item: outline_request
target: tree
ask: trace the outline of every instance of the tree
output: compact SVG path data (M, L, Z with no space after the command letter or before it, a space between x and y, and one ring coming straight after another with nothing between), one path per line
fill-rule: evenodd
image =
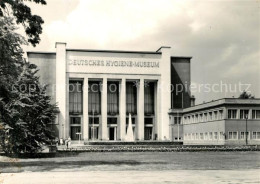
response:
M253 96L247 92L245 91L244 91L240 94L239 98L242 99L254 99L254 96Z
M43 19L39 16L38 15L34 15L31 13L31 9L25 4L23 0L1 0L0 3L0 17L4 17L4 16L8 17L12 17L12 16L16 19L16 23L18 24L22 24L24 26L26 35L28 36L28 42L32 44L34 46L40 42L40 36L39 36L42 32L42 24L44 23ZM44 0L26 0L32 2L39 4L46 5L46 1Z
M50 97L46 95L46 87L41 86L39 82L39 77L35 76L38 70L36 65L24 62L22 68L23 70L16 83L12 86L13 90L11 92L12 99L7 103L0 102L3 104L3 108L2 119L5 120L1 123L1 127L6 127L8 126L8 128L3 128L2 132L6 135L2 137L1 145L6 153L20 153L24 152L31 153L35 153L42 149L42 145L49 145L53 139L51 130L48 125L54 121L56 114L56 105L50 103ZM8 135L6 134L8 131Z
M16 28L12 18L3 16L4 17L0 17L0 134L1 138L0 143L3 149L7 153L18 153L25 152L34 153L40 150L44 144L49 144L52 138L51 131L48 127L48 124L53 122L56 114L56 105L50 104L50 97L46 95L46 87L40 86L39 79L36 75L38 70L36 66L25 61L23 57L23 52L21 45L27 43L23 37L15 32Z

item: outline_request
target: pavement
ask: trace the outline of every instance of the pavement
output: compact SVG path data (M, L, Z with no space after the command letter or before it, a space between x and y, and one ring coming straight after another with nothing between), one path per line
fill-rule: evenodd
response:
M260 170L223 170L219 171L211 170L177 170L173 171L106 171L72 172L44 172L22 173L14 173L0 174L0 184L36 184L81 184L85 183L94 184L100 183L109 184L114 184L121 183L119 184L138 183L144 184L163 183L176 183L180 184L185 183L185 184L194 183L204 184L214 183L229 184L256 183L260 183L260 178L259 174Z

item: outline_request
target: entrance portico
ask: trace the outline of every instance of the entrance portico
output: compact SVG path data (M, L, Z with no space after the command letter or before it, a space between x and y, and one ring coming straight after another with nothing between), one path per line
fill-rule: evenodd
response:
M164 140L169 138L168 117L168 110L170 107L170 93L169 89L170 83L170 47L163 47L155 52L108 51L88 50L80 50L66 49L66 43L56 43L57 52L56 57L56 82L57 86L61 86L56 89L56 97L60 111L59 117L60 123L60 134L65 138L71 137L73 139L78 140L77 133L81 133L84 141L99 140L109 141L120 140L124 141L130 113L132 118L132 126L135 140Z

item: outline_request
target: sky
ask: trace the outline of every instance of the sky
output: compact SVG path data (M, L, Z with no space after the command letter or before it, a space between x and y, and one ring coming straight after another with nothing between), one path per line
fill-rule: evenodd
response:
M246 90L257 98L260 98L260 0L237 0L233 1L225 0L113 0L47 0L47 5L45 6L28 2L34 14L40 15L44 20L43 31L40 44L35 47L29 46L25 47L25 51L55 51L55 42L67 42L67 48L111 50L155 51L162 46L171 46L171 56L192 56L191 65L191 79L192 83L191 90L192 94L196 97L196 104L221 98L228 97L238 97L243 90Z

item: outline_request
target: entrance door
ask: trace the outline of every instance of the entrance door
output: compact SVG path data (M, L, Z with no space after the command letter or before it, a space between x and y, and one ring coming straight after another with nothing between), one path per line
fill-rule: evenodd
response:
M99 127L89 127L89 140L97 140L98 138L98 131Z
M116 140L116 136L117 132L116 127L109 127L109 140Z
M144 131L145 135L143 136L145 136L145 140L151 140L152 138L152 127L145 127L145 133Z
M76 133L81 133L81 117L70 117L70 136L72 140L79 140L80 136L79 138L80 135Z

